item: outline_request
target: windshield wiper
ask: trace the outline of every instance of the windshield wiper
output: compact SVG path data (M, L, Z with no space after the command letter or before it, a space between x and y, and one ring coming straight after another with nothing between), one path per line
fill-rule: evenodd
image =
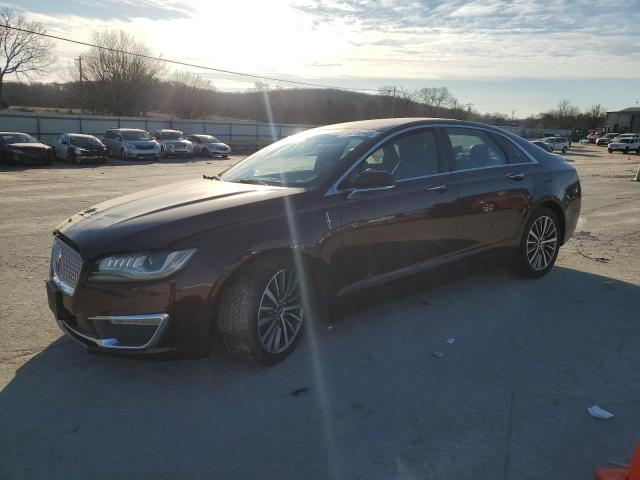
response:
M245 178L243 179L236 180L240 183L251 184L269 185L268 184L268 183L258 178Z
M202 177L203 179L210 180L214 180L221 181L221 178L217 175L209 176L205 174L203 174Z

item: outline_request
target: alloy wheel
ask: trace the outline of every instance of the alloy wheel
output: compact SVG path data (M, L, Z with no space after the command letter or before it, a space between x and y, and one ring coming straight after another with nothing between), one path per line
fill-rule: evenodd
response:
M526 253L527 251L527 259L532 268L539 271L547 268L553 259L558 245L557 230L553 219L547 216L539 216L533 223L530 228L527 238Z
M302 305L302 301L299 284L294 270L282 269L272 276L263 292L258 309L258 334L262 345L269 353L276 354L284 351L296 340L302 326L304 311Z

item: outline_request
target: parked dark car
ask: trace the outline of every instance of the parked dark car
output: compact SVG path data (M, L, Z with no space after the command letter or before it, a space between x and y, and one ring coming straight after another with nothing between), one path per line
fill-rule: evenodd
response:
M65 333L92 350L149 354L186 349L206 352L211 331L219 332L230 354L265 366L280 361L293 351L316 304L327 304L348 294L451 263L499 251L509 252L509 264L516 273L532 278L544 276L553 266L560 246L574 233L581 206L581 186L576 171L567 161L501 129L475 123L440 119L381 119L341 124L313 129L281 140L253 154L219 176L208 176L174 185L164 186L107 201L70 217L55 229L47 290L50 306Z
M51 165L53 158L52 148L40 142L36 139L28 134L17 132L0 132L0 161L5 164L44 165Z
M539 140L534 140L536 141L531 141L531 143L543 149L548 152L553 152L553 146L549 144Z
M56 138L54 145L55 156L70 163L104 162L107 158L108 154L106 146L97 138L91 135L67 133L61 135Z

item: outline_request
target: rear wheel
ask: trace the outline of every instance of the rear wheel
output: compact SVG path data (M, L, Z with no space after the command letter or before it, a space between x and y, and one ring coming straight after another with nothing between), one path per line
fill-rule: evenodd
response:
M526 226L519 246L512 264L513 269L515 273L528 278L538 278L547 274L553 266L557 257L560 244L560 234L559 221L555 213L550 209L543 207L535 211Z
M562 149L562 152L563 154L567 152L568 149L565 145Z
M218 317L218 327L227 350L233 356L265 366L276 364L293 352L303 333L305 322L305 310L303 306L301 285L292 260L284 256L276 256L268 258L258 258L232 278L221 299Z

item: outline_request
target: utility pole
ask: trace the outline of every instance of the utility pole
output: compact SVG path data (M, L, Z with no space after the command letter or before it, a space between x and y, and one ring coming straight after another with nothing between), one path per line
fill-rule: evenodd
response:
M397 88L395 85L393 88L392 107L392 118L395 118L395 113L396 95Z
M81 113L82 111L82 106L84 103L84 86L83 79L82 64L82 60L83 60L81 55L79 55L79 56L76 60L78 61L79 71L80 90L81 108Z
M82 60L83 60L82 56L80 56L76 59L78 62L79 70L79 74L80 84L83 85L83 79L82 64Z
M513 122L514 120L515 110L511 110L511 121Z

